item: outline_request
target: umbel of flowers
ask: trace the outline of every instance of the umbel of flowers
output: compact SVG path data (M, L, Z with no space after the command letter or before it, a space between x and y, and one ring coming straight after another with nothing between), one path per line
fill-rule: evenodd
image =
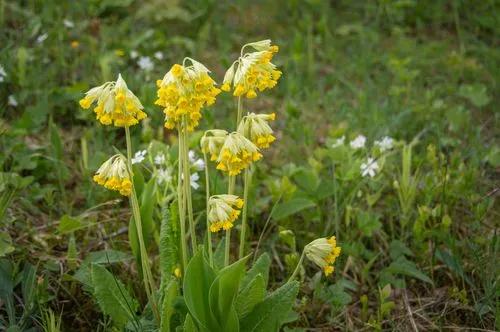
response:
M240 209L244 206L244 201L236 195L224 195L215 195L209 198L208 212L208 216L210 223L210 232L217 232L222 229L227 230L233 227L233 224L240 214Z
M231 66L226 73L223 81L222 90L227 91L233 90L233 96L245 96L248 98L255 98L257 95L257 91L262 91L273 88L282 74L271 61L274 55L280 49L275 45L271 45L271 40L264 40L259 42L249 43L243 46L241 50L241 55ZM254 52L244 53L246 47L254 49Z
M215 103L216 97L221 91L215 86L215 82L209 75L210 71L202 64L190 58L184 58L183 65L175 64L167 73L162 80L157 81L158 90L157 94L158 98L155 103L160 106L164 107L165 119L165 127L172 130L176 125L180 123L185 115L187 130L192 131L198 126L201 115L201 108L206 105L209 106ZM185 65L189 61L191 65Z
M96 104L94 111L98 120L105 125L112 125L119 127L128 127L136 124L141 120L147 117L146 113L142 111L144 107L138 99L128 88L120 73L116 81L107 82L86 92L84 98L80 100L80 106L85 109L89 109L92 104Z
M105 162L102 165L97 171L93 178L94 181L108 189L117 191L121 194L128 197L131 193L132 188L132 184L126 162L126 158L122 154L118 154L113 156Z

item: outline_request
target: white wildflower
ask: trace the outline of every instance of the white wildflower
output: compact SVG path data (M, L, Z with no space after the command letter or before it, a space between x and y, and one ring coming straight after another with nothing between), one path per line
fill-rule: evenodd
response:
M5 77L7 77L7 74L3 66L1 64L0 66L0 82L3 82Z
M330 146L333 148L340 147L338 146L344 145L345 141L345 136L343 136L335 140L333 144Z
M160 60L160 61L164 59L164 54L160 51L158 51L154 53L154 57L158 60Z
M161 169L158 171L157 178L157 183L160 184L165 183L165 184L169 183L172 179L172 176L169 170L167 169Z
M37 43L40 44L42 43L47 39L48 35L47 33L42 33L44 34L39 35L36 40Z
M19 106L18 105L18 103L16 99L13 95L9 95L8 98L8 105L12 106L13 107Z
M142 162L145 158L145 156L147 152L146 150L139 150L141 151L137 151L131 161L133 165L134 164L137 164Z
M351 148L356 149L363 148L365 145L366 141L366 137L362 135L358 135L354 140L350 142L350 144Z
M165 163L165 155L162 153L160 153L154 157L154 163L157 165L161 165Z
M203 170L205 168L205 164L204 160L200 158L196 158L196 155L194 151L190 150L188 153L189 160L191 165L196 169L199 171Z
M70 29L73 28L75 27L73 26L75 26L73 21L66 19L65 20L64 18L63 23L65 27Z
M380 151L383 152L384 152L393 148L394 142L393 138L389 137L390 136L386 136L379 140L375 141L374 144L379 147Z
M196 190L199 189L200 185L198 183L200 177L199 177L198 173L192 173L190 177L190 184L192 188Z
M139 67L143 70L147 71L151 71L154 67L154 65L150 57L148 56L141 56L138 61L137 63Z
M379 165L378 165L377 161L370 157L369 157L365 163L362 163L360 168L361 170L361 175L365 178L368 174L370 177L374 177L379 169Z
M132 59L136 59L139 55L139 54L136 50L132 50L130 53L130 58Z

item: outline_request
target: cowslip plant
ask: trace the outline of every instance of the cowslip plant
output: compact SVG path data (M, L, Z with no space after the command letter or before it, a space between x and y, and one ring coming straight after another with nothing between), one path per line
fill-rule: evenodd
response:
M246 266L251 255L245 252L249 187L255 164L263 158L262 150L267 149L276 139L270 123L276 119L275 113L261 114L251 113L243 114L243 98L252 99L257 97L257 93L274 88L282 74L271 61L278 49L269 39L243 45L240 56L226 72L221 89L213 80L207 67L195 60L186 57L181 64L175 64L157 84L157 99L155 104L163 108L165 116L164 126L178 133L178 152L171 161L170 149L158 142L151 143L147 150L138 150L133 157L129 128L146 117L141 103L129 89L120 74L116 82L108 82L87 92L80 104L85 110L95 103L96 117L102 124L125 128L127 155L115 154L98 169L94 177L94 181L129 198L136 229L135 234L139 244L139 258L148 303L141 318L137 317L138 301L113 274L97 263L90 266L91 290L104 313L110 315L115 325L126 330L144 330L146 325L155 326L161 331L173 331L180 327L187 331L277 331L286 322L299 288L299 283L295 279L306 257L324 271L325 276L333 274L335 261L340 254L335 237L317 239L305 247L293 273L284 284L272 293L266 291L271 260L267 254L261 255L246 272ZM196 160L194 151L189 150L190 135L199 125L203 110L216 102L216 96L222 91L231 92L237 99L236 122L233 130L215 129L206 130L199 141L203 159ZM205 171L206 235L203 246L198 244L192 193L191 189L199 186L193 179L193 166L198 171ZM150 233L152 215L161 218L159 244L161 283L157 289L144 235ZM210 193L210 167L227 176L227 191L222 193ZM241 216L238 253L231 256L231 232ZM139 166L147 157L150 161L142 166L151 172L151 179L146 183ZM220 232L226 232L214 252L212 235ZM243 175L243 197L237 194L236 177ZM155 207L162 211L155 215L152 211ZM231 264L231 258L236 256L238 260ZM173 172L177 164L177 177Z

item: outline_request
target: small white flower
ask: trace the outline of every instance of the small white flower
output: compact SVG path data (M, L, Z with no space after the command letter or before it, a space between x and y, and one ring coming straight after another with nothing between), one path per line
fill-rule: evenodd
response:
M4 80L5 76L1 76L0 74L0 83L3 82L4 82Z
M191 165L197 170L200 171L204 169L205 165L205 163L203 159L199 158L197 159L194 151L190 150L188 153L189 160Z
M65 27L70 29L73 28L74 28L74 22L70 20L66 19L65 20L64 18L63 23Z
M133 165L134 164L137 164L142 162L145 158L145 156L147 152L146 150L139 150L141 151L137 151L131 161Z
M136 50L132 50L130 53L131 60L132 59L136 59L139 55L139 54Z
M339 146L344 145L345 141L345 136L343 136L335 140L333 144L330 146L333 148L335 148Z
M200 186L198 183L199 177L198 173L192 173L190 177L190 184L193 189L197 190Z
M374 144L379 147L380 151L383 152L384 152L393 148L394 142L393 138L389 137L390 136L386 136L379 140L375 141Z
M161 60L159 61L163 60L164 56L164 54L160 51L158 51L154 53L154 57L158 60Z
M9 95L8 98L8 105L15 107L18 106L18 102L17 101L13 95Z
M7 74L3 66L1 64L0 67L0 78L6 77L7 75Z
M368 175L371 177L374 177L379 169L379 165L378 165L377 161L370 157L369 157L366 162L367 163L362 163L360 168L362 176L365 177Z
M168 169L161 169L158 171L157 178L157 182L158 184L162 184L163 182L168 183L172 180L172 176L169 171Z
M47 33L42 33L44 34L39 35L36 40L37 43L40 44L42 43L47 39L48 35Z
M358 135L354 140L350 142L350 144L351 148L356 149L363 148L365 145L366 141L366 137L362 135Z
M155 156L154 161L155 164L157 165L161 165L165 163L165 155L163 153L159 153L159 154Z
M137 63L138 65L142 70L149 71L153 69L154 65L150 57L146 56L141 56L138 61Z

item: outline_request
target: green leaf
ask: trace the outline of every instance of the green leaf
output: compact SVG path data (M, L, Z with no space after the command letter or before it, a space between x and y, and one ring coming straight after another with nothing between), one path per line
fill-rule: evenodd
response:
M249 255L232 264L220 270L216 278L212 284L209 291L209 300L210 308L221 329L220 331L225 331L229 332L234 331L239 331L239 326L236 311L234 307L234 302L239 288L240 282L245 272L245 264L249 257Z
M490 102L491 98L487 95L487 87L483 84L464 84L460 86L458 93L461 96L469 100L473 105L477 107L481 107L486 105Z
M92 264L91 272L92 276L92 283L94 287L94 295L103 313L109 315L117 326L122 327L129 321L135 319L135 313L138 308L138 303L128 292L122 283L103 267L98 264Z
M12 240L10 236L7 232L4 232L0 233L0 257L6 256L8 254L14 251L15 249L13 245L12 244Z
M111 250L105 250L93 252L89 253L83 261L82 265L91 263L98 264L110 264L114 263L123 262L131 259L130 255L126 253L120 251L109 249Z
M262 302L266 294L266 288L264 279L261 274L258 274L237 296L235 302L235 308L239 318L245 317L249 313L253 310L254 306L259 303Z
M315 206L315 203L309 199L305 198L294 198L277 206L273 216L276 220L280 220L299 212L305 209L310 208Z
M216 278L216 274L203 257L203 253L200 249L191 259L186 269L183 285L184 297L189 312L200 328L201 329L212 331L220 331L220 327L217 322L210 309L209 300L209 293L210 287Z
M60 220L59 222L58 229L57 229L59 234L67 234L86 227L87 225L82 222L79 218L68 216L70 215L63 215Z
M387 270L394 274L400 274L415 278L428 283L433 284L432 280L428 276L418 269L415 263L406 259L403 255L395 261L391 263Z
M162 280L168 280L172 275L179 261L178 252L178 246L179 238L177 226L178 224L174 214L171 214L170 211L174 213L177 208L175 204L171 204L170 208L165 205L162 209L162 221L160 231L159 253L160 255L160 269L162 276Z
M283 321L287 318L299 290L299 284L296 280L283 285L271 294L262 302L256 305L252 312L240 321L240 332L269 332L278 331Z
M264 253L259 257L246 274L242 280L241 284L240 289L246 288L253 279L259 274L263 277L264 281L264 287L267 287L269 271L271 260L268 254Z
M36 268L32 265L27 262L24 266L22 276L22 291L25 309L26 310L30 310L33 305L34 305L36 288Z
M183 328L183 332L197 332L198 330L192 318L188 313L184 322Z
M178 281L172 276L164 291L163 300L162 304L161 313L160 332L170 332L170 326L171 318L174 312L174 302L179 292Z
M414 255L413 254L412 252L402 241L398 240L394 240L390 243L390 247L389 249L390 255L393 260L397 260L398 258L402 256L406 256L410 257Z
M293 178L299 187L310 194L314 193L318 187L320 183L320 181L316 173L311 169L300 169L300 170L296 172L293 176Z

